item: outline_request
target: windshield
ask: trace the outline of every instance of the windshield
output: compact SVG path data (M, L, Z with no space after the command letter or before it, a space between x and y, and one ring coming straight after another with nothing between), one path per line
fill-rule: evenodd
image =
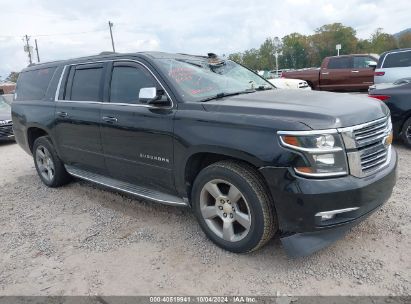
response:
M259 76L242 66L230 60L221 61L211 61L204 58L191 58L189 59L158 59L159 66L168 76L182 97L186 102L197 101L203 101L228 95L240 93L249 93L255 90L271 89L275 87Z
M7 103L6 102L3 96L0 95L0 112L4 112L5 111L10 110L10 105Z

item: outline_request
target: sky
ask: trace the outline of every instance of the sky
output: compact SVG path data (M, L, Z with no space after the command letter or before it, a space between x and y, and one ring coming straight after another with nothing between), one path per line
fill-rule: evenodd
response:
M368 38L379 27L392 34L411 27L411 4L409 0L343 0L335 1L283 0L279 1L273 0L209 0L205 1L181 0L114 0L110 1L102 0L0 0L0 79L4 79L12 71L19 71L28 65L28 57L24 50L23 36L27 34L30 38L30 43L34 48L34 39L37 39L41 62L79 57L112 50L108 24L109 19L114 23L113 32L117 52L129 52L150 50L200 54L210 53L227 54L257 47L268 37L282 37L293 32L312 34L315 29L325 24L336 22L340 22L355 29L359 38Z

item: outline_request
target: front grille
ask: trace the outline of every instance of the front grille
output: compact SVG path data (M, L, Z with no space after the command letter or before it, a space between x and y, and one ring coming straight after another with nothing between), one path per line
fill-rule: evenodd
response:
M9 137L13 135L12 125L3 125L1 126L0 127L0 138L7 137Z
M351 174L358 177L364 177L372 174L378 171L388 163L391 157L391 145L387 144L386 140L392 131L391 119L388 116L362 125L345 128L339 131L342 133L345 145L348 150L347 155Z
M364 127L354 130L355 139L357 143L357 147L362 147L370 145L377 143L381 143L382 141L387 135L390 131L391 127L390 119L385 118L384 119L378 120L365 125Z

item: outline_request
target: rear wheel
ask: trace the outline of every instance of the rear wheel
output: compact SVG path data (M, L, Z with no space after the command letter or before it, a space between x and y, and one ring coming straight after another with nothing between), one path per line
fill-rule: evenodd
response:
M33 145L33 154L35 166L38 173L43 183L50 187L58 187L68 183L70 180L70 176L65 169L63 162L60 159L57 154L49 137L43 136L36 139Z
M410 148L411 148L411 116L404 124L402 130L402 139L406 146Z
M219 246L229 251L240 253L253 251L264 245L275 234L277 225L272 202L263 181L254 168L244 163L231 161L222 161L211 165L202 170L195 180L192 195L193 208L200 225L203 230L210 239Z

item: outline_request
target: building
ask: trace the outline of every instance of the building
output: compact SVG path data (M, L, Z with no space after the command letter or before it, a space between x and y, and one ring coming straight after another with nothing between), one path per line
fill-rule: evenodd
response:
M12 82L1 82L0 85L0 94L13 94L15 90L16 84Z

